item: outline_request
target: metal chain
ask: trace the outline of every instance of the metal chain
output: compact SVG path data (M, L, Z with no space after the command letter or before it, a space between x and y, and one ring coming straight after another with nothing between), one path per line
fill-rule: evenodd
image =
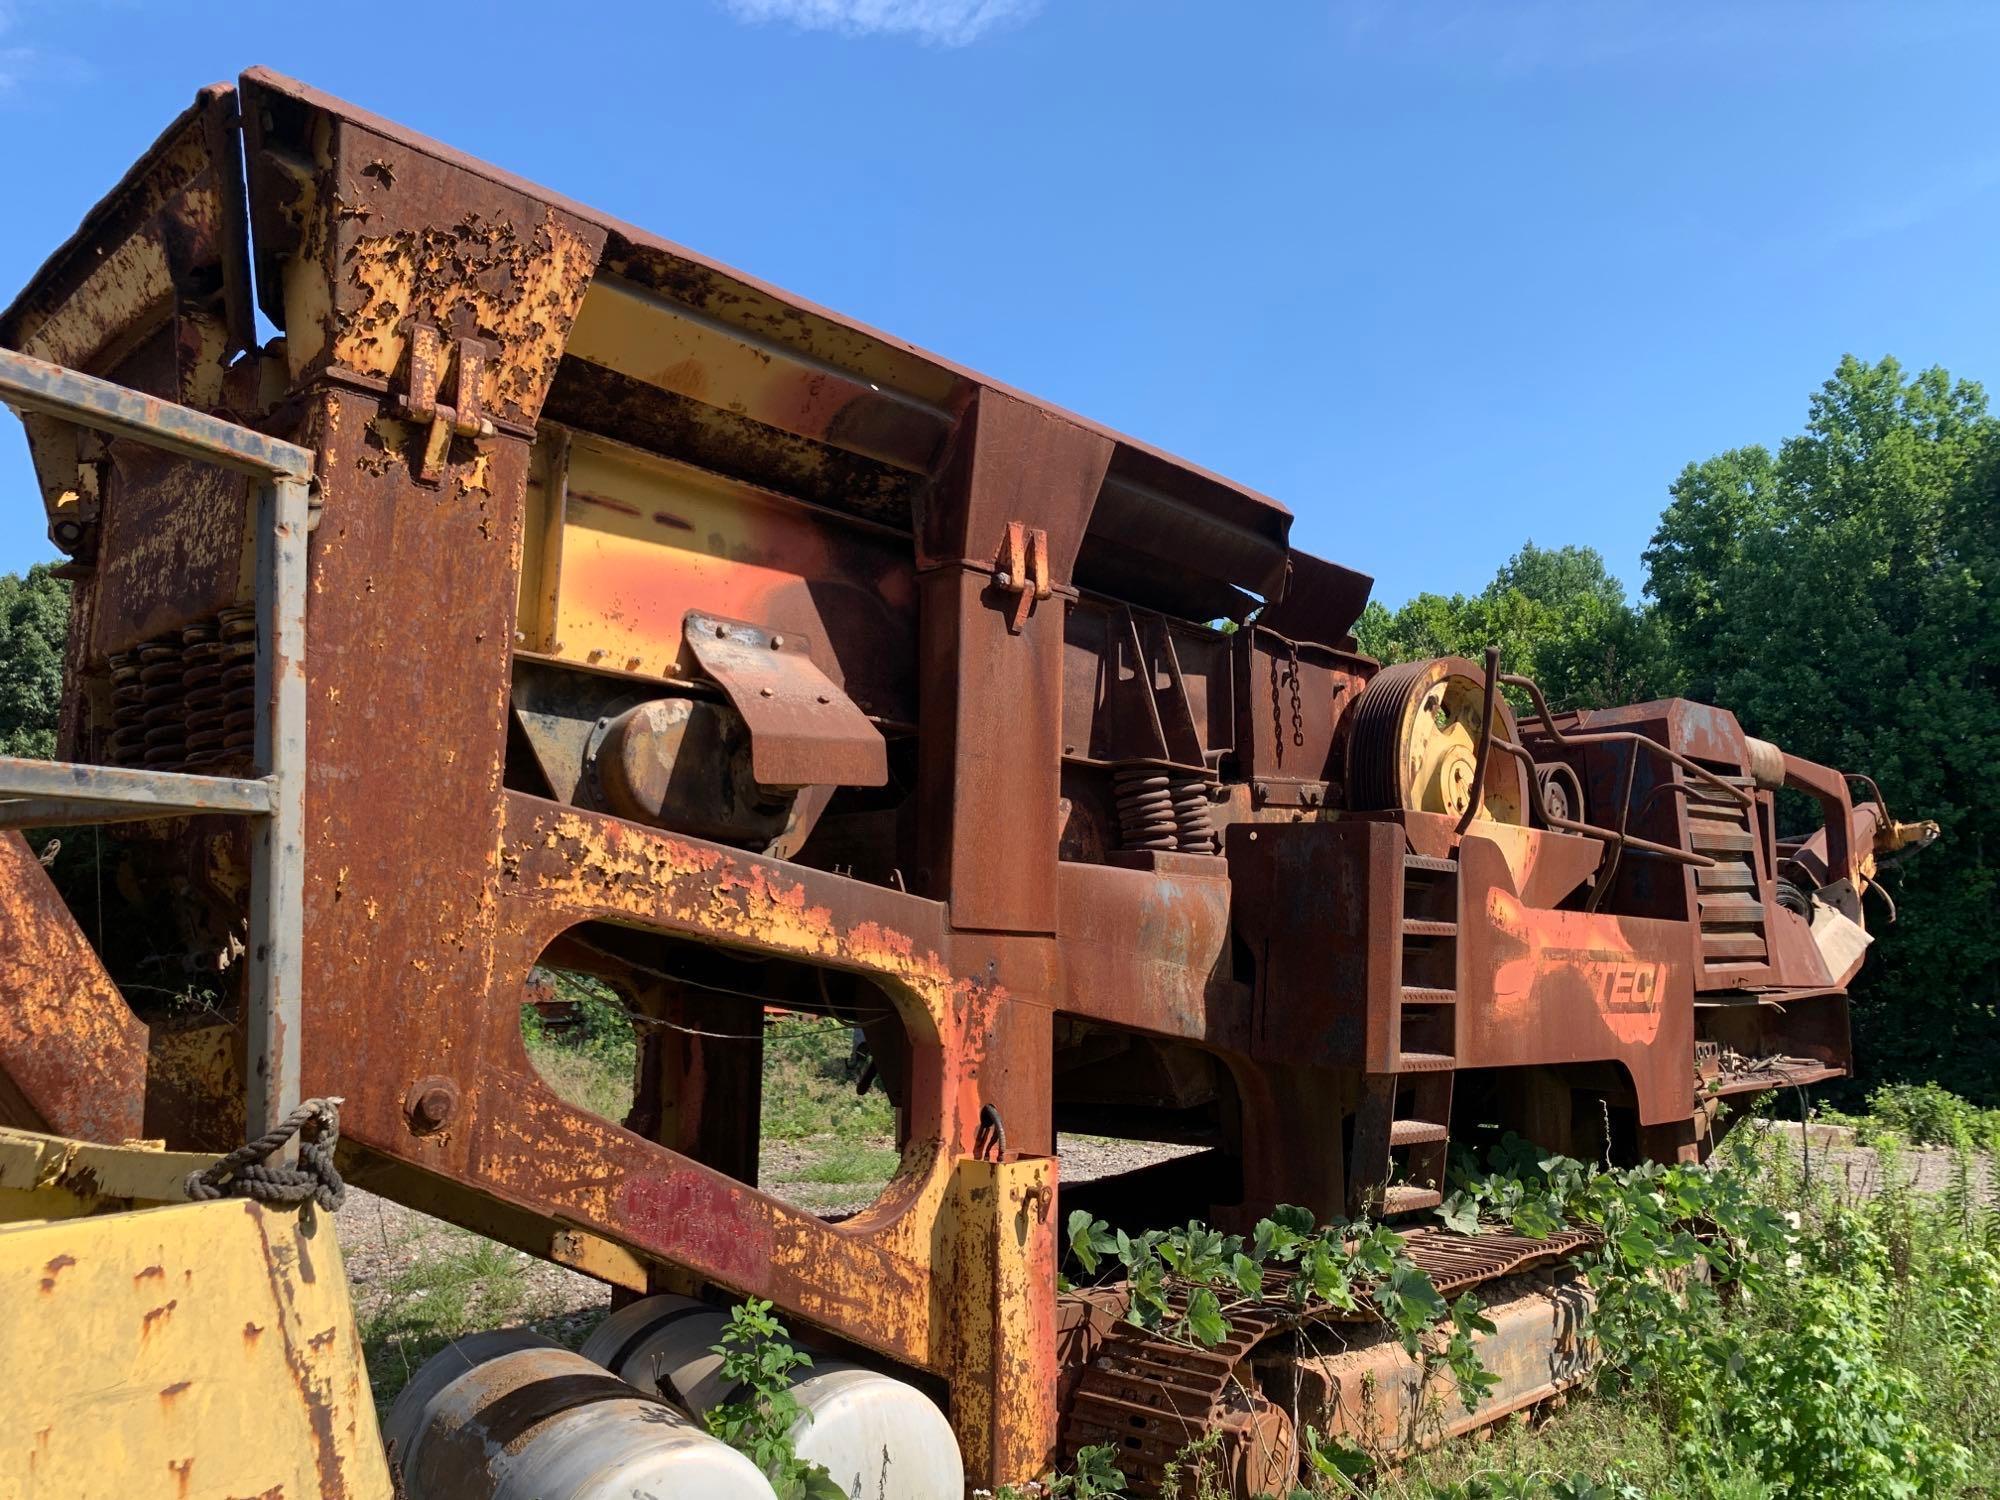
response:
M342 1207L346 1189L333 1161L338 1139L338 1098L306 1100L275 1128L228 1154L209 1167L189 1174L183 1186L189 1200L210 1201L233 1195L275 1205L299 1205L311 1200L330 1213ZM267 1161L296 1134L301 1141L297 1166L271 1166Z
M1305 743L1301 698L1301 676L1296 642L1288 641L1290 687L1291 691L1290 700L1294 746L1302 747Z
M1273 720L1273 741L1276 764L1282 767L1284 742L1281 706L1281 675L1278 659L1274 653L1270 658L1271 697Z

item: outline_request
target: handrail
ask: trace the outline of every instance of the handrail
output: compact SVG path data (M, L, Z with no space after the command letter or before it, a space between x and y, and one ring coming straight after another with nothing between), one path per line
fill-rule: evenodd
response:
M1621 831L1557 816L1549 812L1542 797L1540 785L1533 773L1536 764L1531 753L1515 742L1496 736L1493 741L1494 747L1520 760L1529 770L1528 780L1530 795L1535 811L1549 827L1605 840L1615 848L1628 847L1697 868L1712 868L1716 862L1706 856L1676 847L1658 843Z
M1686 756L1649 736L1632 730L1574 728L1566 734L1556 726L1541 689L1532 679L1516 674L1507 674L1501 679L1504 684L1521 688L1531 696L1545 732L1560 746L1571 749L1575 740L1587 739L1599 743L1627 741L1654 751L1723 794L1747 811L1754 807L1754 800L1740 788L1728 783Z
M1475 757L1472 795L1454 830L1454 840L1462 839L1484 800L1485 778L1493 738L1493 718L1495 709L1500 651L1497 645L1488 645L1484 651L1485 665L1481 729ZM1534 781L1533 769L1530 765L1528 780Z
M238 814L254 818L246 993L246 1135L253 1139L276 1127L299 1103L303 909L306 549L314 455L311 450L116 384L0 347L0 403L244 474L260 482L256 537L255 763L260 774L246 779L0 757L0 828L88 824L202 813ZM295 1155L295 1140L280 1154Z

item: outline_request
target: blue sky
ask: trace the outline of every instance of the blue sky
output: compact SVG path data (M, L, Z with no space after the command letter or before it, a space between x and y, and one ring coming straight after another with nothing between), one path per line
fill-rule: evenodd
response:
M1847 351L2000 380L2000 129L2000 4L1695 3L1174 3L1127 0L663 0L654 4L147 4L132 0L0 0L0 295L10 295L199 85L265 63L765 278L1264 490L1295 509L1299 544L1376 575L1378 598L1480 587L1520 541L1593 544L1631 586L1670 478L1688 459L1797 431L1812 389ZM0 570L48 555L17 425L0 421Z

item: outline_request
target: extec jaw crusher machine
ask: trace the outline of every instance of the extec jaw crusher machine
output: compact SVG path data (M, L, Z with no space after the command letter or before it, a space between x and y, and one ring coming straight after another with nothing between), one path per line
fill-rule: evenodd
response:
M1289 545L1290 513L1269 499L466 158L286 78L260 71L201 93L0 318L0 395L20 410L72 602L57 763L0 766L0 822L92 841L89 878L61 891L23 838L0 838L0 1118L39 1151L221 1153L313 1099L338 1098L342 1163L379 1192L641 1294L768 1298L807 1340L944 1412L967 1485L1023 1480L1095 1433L1142 1484L1189 1437L1219 1431L1246 1492L1295 1463L1294 1413L1265 1396L1285 1358L1242 1346L1115 1359L1100 1303L1057 1292L1063 1221L1079 1205L1132 1230L1193 1220L1242 1229L1280 1205L1393 1219L1463 1282L1517 1270L1539 1252L1452 1238L1434 1226L1449 1145L1515 1133L1588 1160L1697 1159L1727 1098L1841 1075L1876 852L1921 837L1845 776L1746 735L1728 711L1682 700L1559 714L1491 657L1377 664L1352 636L1371 581ZM901 1166L871 1207L826 1218L757 1190L763 1021L778 1010L851 1024L894 1105ZM563 1100L530 1065L519 1017L538 967L595 976L644 1023L633 1113L606 1120ZM383 1463L352 1389L300 1429L319 1493L365 1493ZM1065 1185L1059 1131L1173 1142L1195 1150L1123 1176ZM1562 1384L1543 1349L1485 1407L1522 1406ZM1787 787L1819 806L1816 833L1781 838L1775 797ZM79 1179L57 1173L80 1202L173 1197Z

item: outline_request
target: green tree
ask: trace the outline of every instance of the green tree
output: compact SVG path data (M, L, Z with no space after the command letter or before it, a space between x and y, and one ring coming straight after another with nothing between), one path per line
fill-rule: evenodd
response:
M24 575L0 574L0 755L52 757L62 683L62 661L69 609L69 584L54 576L48 564L36 564Z
M1816 761L1873 775L1899 817L1936 817L1946 838L1908 863L1889 884L1901 911L1893 928L1876 908L1877 951L1857 986L1858 1052L1877 1076L1933 1078L1988 1102L2000 1102L2000 895L1993 866L2000 830L1988 778L2000 760L2000 606L1995 597L2000 529L2000 431L1981 388L1933 368L1909 376L1893 358L1871 365L1847 357L1812 400L1805 430L1772 454L1761 448L1736 449L1682 471L1647 555L1648 590L1696 695L1733 709L1749 730Z
M1663 630L1648 611L1635 610L1595 549L1583 547L1542 548L1530 540L1499 569L1490 585L1476 596L1420 594L1394 612L1372 601L1356 628L1363 651L1389 661L1453 654L1477 660L1489 644L1501 647L1503 669L1534 677L1557 709L1639 701L1673 692L1678 678Z

